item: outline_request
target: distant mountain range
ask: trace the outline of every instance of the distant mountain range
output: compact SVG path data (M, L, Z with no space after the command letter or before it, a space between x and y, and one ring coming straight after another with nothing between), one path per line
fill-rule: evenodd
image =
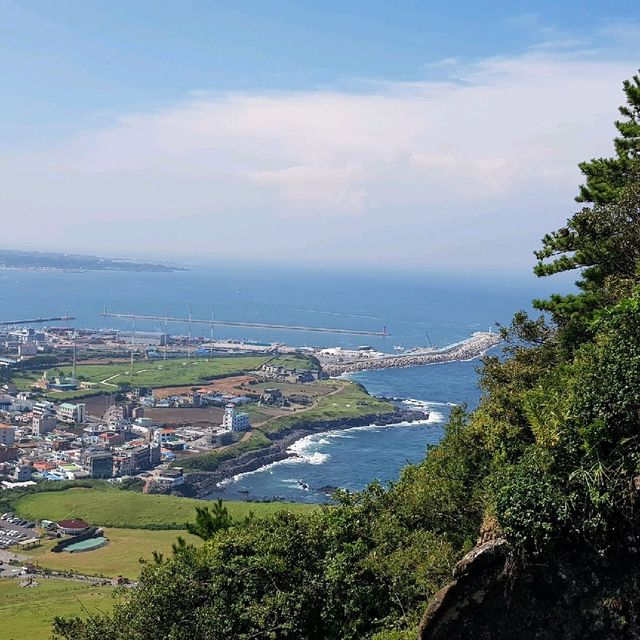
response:
M54 270L89 270L93 271L100 270L146 272L164 272L185 271L186 269L170 265L134 260L125 260L86 255L30 251L0 250L0 267L9 268L41 269Z

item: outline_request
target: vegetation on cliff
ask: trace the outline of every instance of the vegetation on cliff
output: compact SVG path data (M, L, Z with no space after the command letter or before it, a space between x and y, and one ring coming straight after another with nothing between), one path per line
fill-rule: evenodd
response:
M60 637L103 640L256 638L396 640L415 637L419 618L429 598L450 579L453 565L482 537L504 536L510 545L514 570L532 563L540 565L583 548L597 557L634 557L639 518L636 506L640 454L640 81L637 76L624 85L628 103L621 111L615 158L580 165L587 179L578 199L589 204L574 215L563 228L545 237L535 272L542 276L580 268L579 293L536 303L549 315L534 320L520 311L503 331L507 344L503 357L486 357L479 379L485 395L474 414L454 410L442 443L431 449L422 464L407 467L398 482L386 489L374 484L361 494L340 493L339 504L306 514L281 513L259 521L250 518L219 530L199 549L177 544L172 555L145 566L138 589L125 591L113 612L83 621L58 619L55 630ZM601 585L601 606L612 614L600 617L591 638L622 637L634 623L632 598L612 580Z

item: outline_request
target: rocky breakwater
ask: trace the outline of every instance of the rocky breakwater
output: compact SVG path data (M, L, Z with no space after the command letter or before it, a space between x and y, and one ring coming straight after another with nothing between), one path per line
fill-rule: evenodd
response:
M375 369L409 367L448 362L470 360L483 355L490 349L502 341L500 334L489 332L476 332L467 340L439 349L433 349L421 351L413 351L405 354L363 358L355 360L341 361L331 361L323 362L322 366L324 372L331 376L337 376L342 374Z
M221 481L239 474L254 471L266 465L297 456L289 450L293 443L311 434L371 425L379 426L426 421L430 414L420 411L399 408L394 411L380 414L371 414L353 418L310 421L303 420L291 427L269 435L272 444L258 450L246 452L236 457L222 462L213 471L189 473L185 478L186 494L202 498L217 492L223 492L225 488L218 486Z

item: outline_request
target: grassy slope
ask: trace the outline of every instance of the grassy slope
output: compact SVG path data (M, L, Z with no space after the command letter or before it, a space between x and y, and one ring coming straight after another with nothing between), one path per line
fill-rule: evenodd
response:
M221 450L181 459L173 465L180 466L189 471L214 471L221 462L237 457L249 451L253 451L259 449L269 446L271 442L264 434L259 431L254 431L248 440L236 443Z
M56 570L76 572L89 575L98 575L112 578L119 575L134 579L138 576L141 568L140 559L150 560L154 550L169 556L171 547L179 535L184 537L188 543L196 545L202 544L201 539L184 531L153 531L134 529L104 528L109 543L102 548L87 552L77 553L52 553L51 549L58 541L46 541L41 546L26 552L36 565Z
M185 522L195 519L195 507L206 505L204 501L163 495L151 495L109 488L99 489L73 488L64 491L30 494L19 499L16 505L16 512L25 518L58 520L66 518L79 517L94 525L128 528L142 528L150 526L170 526L177 529L182 529ZM270 514L280 510L301 511L308 509L309 505L277 503L255 503L227 501L226 505L233 517L242 518L252 512L258 517Z
M292 427L299 421L316 421L353 418L374 413L389 413L395 411L395 406L388 402L383 401L371 396L359 385L352 383L345 383L341 389L321 397L317 401L312 407L305 411L292 415L279 417L269 421L258 428L267 435ZM317 384L335 384L322 382Z
M55 616L84 617L89 613L110 610L113 602L111 597L113 587L97 587L76 582L39 579L39 587L21 588L18 580L0 579L0 636L4 640L45 640L50 637L52 620Z

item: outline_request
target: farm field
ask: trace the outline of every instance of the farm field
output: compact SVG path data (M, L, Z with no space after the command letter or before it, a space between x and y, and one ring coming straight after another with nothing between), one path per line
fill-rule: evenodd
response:
M24 518L57 520L76 517L81 518L94 525L120 528L171 527L175 529L184 529L184 523L195 518L195 507L207 505L206 501L172 496L145 494L106 487L101 489L89 488L72 488L61 491L33 493L22 497L15 503L15 511ZM301 512L313 507L308 505L288 503L255 503L236 501L224 501L233 518L243 518L253 512L258 518L282 510Z
M141 569L140 559L151 560L153 551L157 551L165 555L170 555L172 545L180 535L189 543L195 545L203 544L201 539L184 531L174 530L153 530L114 528L105 528L105 534L109 542L99 549L78 553L59 552L54 554L51 550L58 540L45 541L40 546L25 552L35 565L55 570L68 571L111 578L121 575L131 579L137 579Z
M0 633L3 640L46 640L50 637L53 618L57 616L74 617L85 617L89 614L109 611L113 605L113 587L98 587L82 583L63 580L38 578L38 586L25 588L19 586L19 579L0 579Z

